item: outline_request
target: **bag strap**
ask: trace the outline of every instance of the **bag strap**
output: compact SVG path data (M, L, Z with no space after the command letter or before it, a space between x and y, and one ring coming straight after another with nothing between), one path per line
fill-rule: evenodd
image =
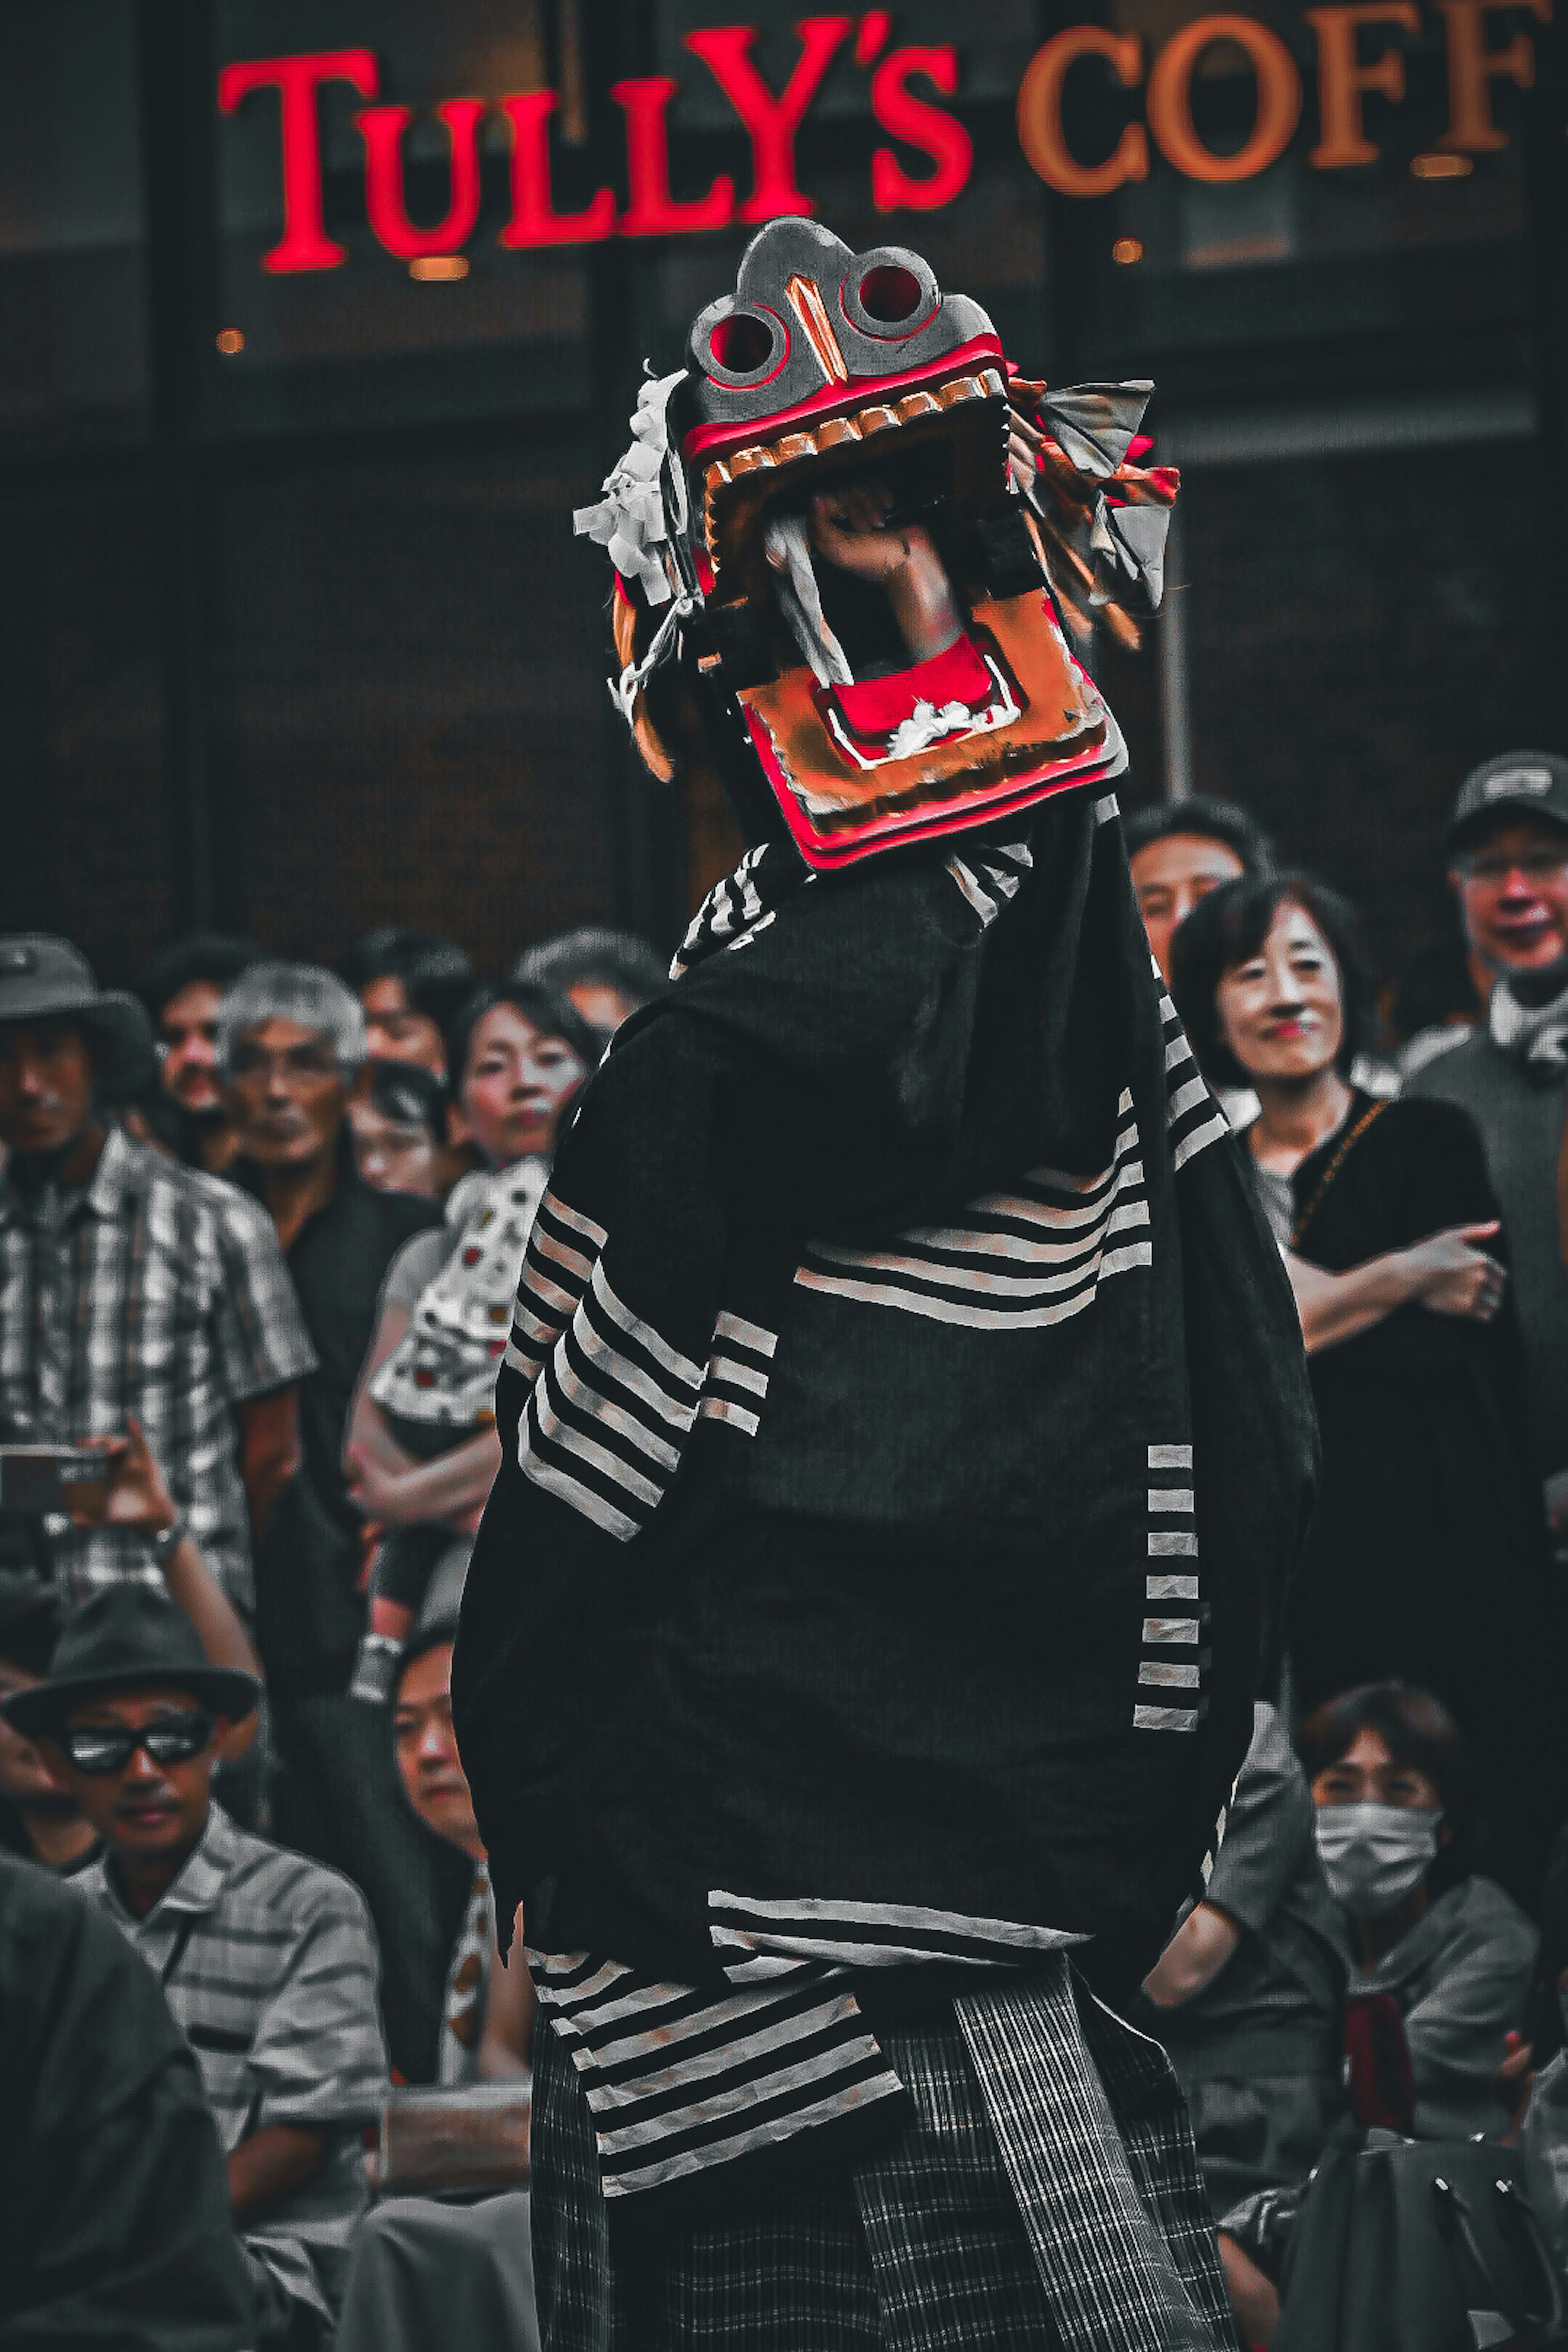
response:
M1506 2227L1529 2248L1547 2293L1545 2311L1515 2310L1496 2280L1472 2226L1469 2209L1457 2189L1441 2174L1431 2180L1438 2232L1451 2248L1461 2243L1475 2273L1497 2308L1518 2336L1529 2330L1527 2340L1546 2343L1560 2339L1566 2315L1563 2288L1532 2211L1511 2180L1495 2176L1491 2186Z
M1386 1108L1386 1101L1380 1098L1373 1102L1343 1136L1319 1181L1307 1205L1296 1218L1291 1234L1291 1248L1298 1248L1306 1231L1321 1206L1324 1197L1352 1148Z

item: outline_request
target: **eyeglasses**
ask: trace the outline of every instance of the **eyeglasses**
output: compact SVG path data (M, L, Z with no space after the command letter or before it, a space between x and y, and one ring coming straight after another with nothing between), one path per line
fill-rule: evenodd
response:
M1531 882L1548 882L1568 866L1568 843L1562 848L1542 848L1517 856L1479 854L1459 858L1459 870L1468 879L1500 885L1517 870Z
M90 1727L67 1730L60 1737L60 1745L75 1768L90 1775L108 1775L121 1771L136 1749L142 1749L154 1763L166 1766L192 1759L208 1745L216 1727L216 1717L203 1711L194 1710L153 1721L138 1731L128 1728Z

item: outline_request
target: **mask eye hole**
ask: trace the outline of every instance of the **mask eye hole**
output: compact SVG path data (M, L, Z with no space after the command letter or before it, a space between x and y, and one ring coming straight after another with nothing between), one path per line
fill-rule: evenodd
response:
M773 338L765 322L752 313L733 312L719 320L710 334L709 344L713 362L728 374L752 375L766 364L773 352Z
M906 339L929 322L941 308L942 297L931 269L920 257L905 248L885 247L861 253L844 280L840 292L842 310L852 329L871 339L884 342Z
M894 264L882 264L869 269L862 278L858 291L860 305L869 318L880 325L896 326L912 319L922 306L924 291L912 271Z

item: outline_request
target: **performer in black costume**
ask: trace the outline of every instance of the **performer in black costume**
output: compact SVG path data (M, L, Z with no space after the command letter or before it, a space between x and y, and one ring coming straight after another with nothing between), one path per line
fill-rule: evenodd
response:
M1169 477L1132 462L1147 387L1012 388L990 320L900 248L857 256L813 222L764 226L728 297L694 323L688 369L645 390L628 457L583 518L616 562L617 698L656 769L705 735L754 845L692 924L669 992L623 1027L564 1139L529 1244L497 1406L504 1457L469 1571L453 1701L503 1919L521 1899L538 1995L533 2210L542 2330L550 2352L669 2347L1211 2347L1235 2340L1179 2094L1163 2052L1115 2015L1196 1888L1242 1754L1310 1498L1315 1434L1293 1305L1227 1133L1150 963L1109 783L1125 761L1112 719L1061 632L1156 588Z

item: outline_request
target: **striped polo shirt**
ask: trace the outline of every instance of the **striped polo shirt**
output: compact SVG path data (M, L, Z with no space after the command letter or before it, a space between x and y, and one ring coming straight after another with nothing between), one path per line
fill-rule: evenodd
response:
M389 2079L378 2006L379 1958L366 1907L356 1887L334 1871L239 1830L216 1804L202 1839L159 1904L140 1918L126 1907L104 1857L80 1874L79 1885L103 1906L162 1980L172 2014L195 2050L225 2154L274 2123L321 2128L330 2136L323 2171L246 2233L247 2242L296 2298L331 2311L338 2300L353 2231L367 2204L358 2132L381 2110Z

